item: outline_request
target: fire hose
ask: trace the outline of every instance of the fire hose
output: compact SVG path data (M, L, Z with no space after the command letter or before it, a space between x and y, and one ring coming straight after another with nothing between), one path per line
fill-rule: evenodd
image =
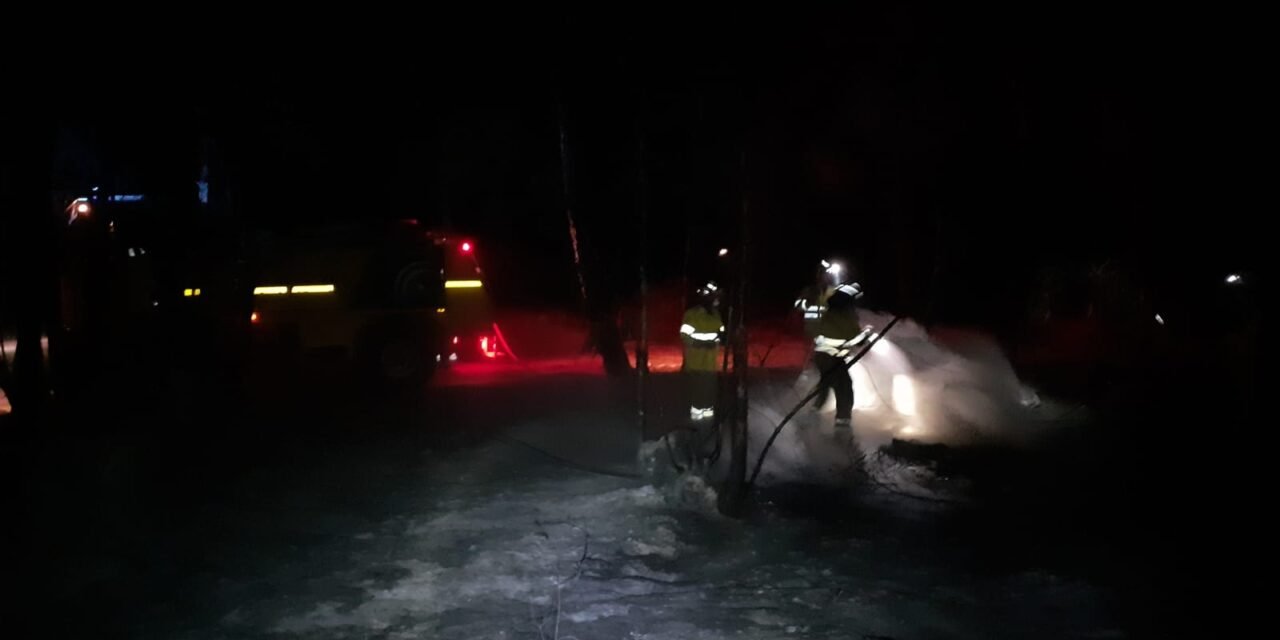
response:
M813 400L825 389L828 382L840 369L836 367L824 372L818 383L783 419L773 431L763 447L753 471L747 483L748 488L753 486L762 468L763 463L771 447L782 430L806 404ZM852 359L848 360L845 366L845 370L849 369L867 354L900 320L900 316L894 316L881 331L874 335ZM858 338L854 338L844 344L842 348Z

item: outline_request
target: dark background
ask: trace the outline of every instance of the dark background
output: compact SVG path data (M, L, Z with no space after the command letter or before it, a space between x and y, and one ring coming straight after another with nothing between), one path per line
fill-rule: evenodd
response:
M534 20L521 28L450 18L418 29L372 30L371 39L312 37L303 28L223 48L208 40L166 60L145 44L120 36L96 59L82 59L68 90L52 103L54 187L73 189L123 179L152 190L189 190L203 158L212 166L215 197L241 225L288 227L333 217L415 217L478 235L499 297L509 305L574 307L576 290L566 231L559 147L560 121L568 135L575 209L595 287L625 299L636 288L638 206L647 207L649 271L656 282L715 276L708 255L735 242L744 197L749 201L756 304L771 315L783 312L820 257L837 253L855 262L875 304L929 319L1006 327L1025 315L1043 270L1121 264L1157 296L1175 298L1189 280L1218 283L1226 270L1254 269L1262 238L1251 227L1249 178L1259 171L1247 155L1257 106L1251 42L1228 17L1114 12L1021 12L876 8L821 15L711 20Z

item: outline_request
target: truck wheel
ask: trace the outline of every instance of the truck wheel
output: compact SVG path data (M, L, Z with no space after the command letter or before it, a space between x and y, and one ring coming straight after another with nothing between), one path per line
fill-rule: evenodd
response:
M402 340L386 342L379 353L379 369L381 377L392 383L415 380L424 377L424 371L426 364L423 360L422 354L424 350L414 341Z
M419 390L434 374L436 366L434 352L427 347L429 343L423 332L416 332L409 329L384 326L368 333L357 356L365 379L372 385L396 392Z

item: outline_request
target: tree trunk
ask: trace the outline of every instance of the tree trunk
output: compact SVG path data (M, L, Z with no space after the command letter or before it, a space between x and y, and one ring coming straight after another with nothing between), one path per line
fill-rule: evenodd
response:
M749 215L745 151L741 160L743 180L740 225L740 241L738 251L738 272L733 291L734 301L729 320L733 361L733 392L730 428L730 461L729 470L720 504L721 511L727 515L734 516L741 514L744 504L746 484L748 437L748 377L749 361L746 310L748 283Z
M645 152L643 136L639 125L637 125L637 192L636 196L638 229L637 234L638 240L639 314L636 350L637 392L637 424L642 442L647 429L647 380L649 372L649 352L647 254L648 247L647 226L648 221L647 198L647 178L645 170Z
M589 341L594 350L601 355L606 373L611 376L624 376L630 374L631 368L618 327L615 308L611 297L601 295L598 277L592 281L592 289L588 289L588 276L581 250L579 231L574 213L572 157L570 151L564 107L559 105L559 141L566 219L582 304L589 323Z
M568 144L567 127L563 105L559 105L558 116L559 146L561 165L563 194L567 227L574 260L575 270L582 303L586 307L588 299L586 284L581 255L577 227L573 212L572 167Z
M615 317L611 314L595 314L591 323L592 342L596 351L602 357L604 369L609 376L619 377L630 375L631 369L629 358L623 345L621 334Z
M15 327L17 345L12 357L13 369L8 394L15 418L38 418L46 407L49 396L48 376L44 364L42 337L51 324L56 277L54 273L52 231L49 204L50 129L17 116L0 141L0 154L0 218L4 224L3 268L9 291L7 312Z

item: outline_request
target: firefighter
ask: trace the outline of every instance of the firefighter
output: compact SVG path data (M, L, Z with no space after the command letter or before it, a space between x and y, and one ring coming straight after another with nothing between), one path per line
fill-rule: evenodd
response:
M847 284L836 287L827 301L827 308L815 326L814 347L814 361L820 373L820 389L815 406L820 408L825 403L830 391L834 391L836 399L836 416L835 425L838 430L850 430L854 396L848 361L852 351L868 337L869 333L861 328L854 302L862 293L856 285Z
M680 330L683 346L683 370L690 401L690 419L696 423L713 419L716 397L716 378L718 349L724 329L718 306L719 302L718 287L713 281L695 291L694 305L685 312Z

